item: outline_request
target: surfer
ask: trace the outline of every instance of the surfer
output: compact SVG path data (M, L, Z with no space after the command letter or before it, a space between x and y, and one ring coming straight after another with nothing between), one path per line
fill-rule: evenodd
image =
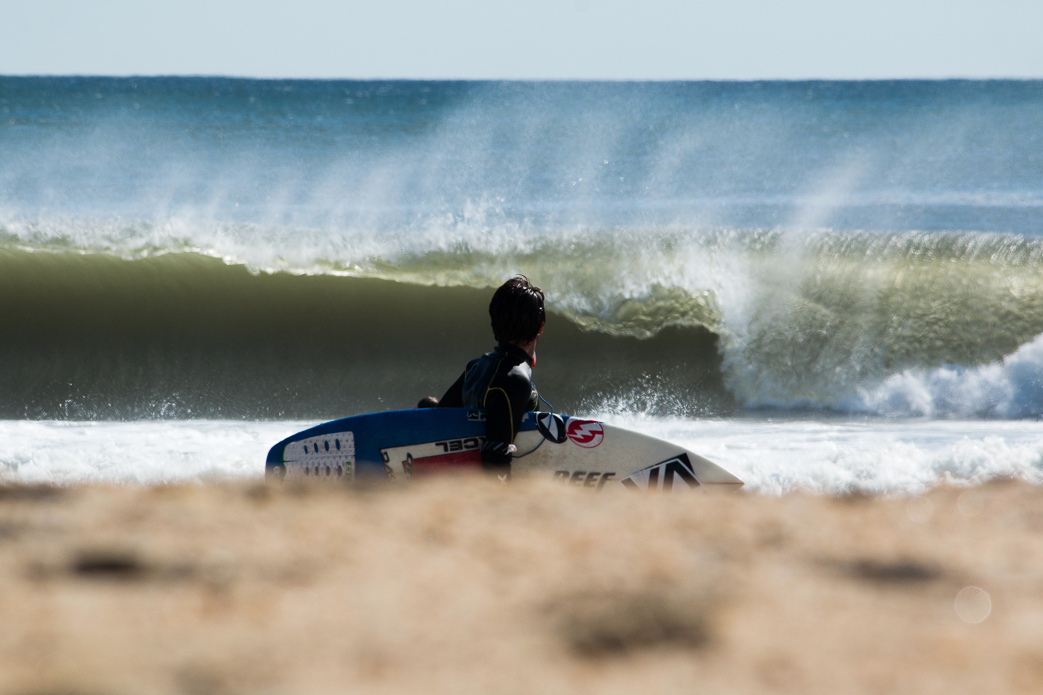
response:
M531 371L536 361L535 350L545 325L544 293L524 276L520 275L509 280L496 290L489 306L489 310L494 337L498 341L494 351L470 361L464 371L438 402L437 407L486 408L486 435L481 447L482 466L485 471L496 474L505 480L509 479L514 440L524 415L537 407L539 396L532 383Z

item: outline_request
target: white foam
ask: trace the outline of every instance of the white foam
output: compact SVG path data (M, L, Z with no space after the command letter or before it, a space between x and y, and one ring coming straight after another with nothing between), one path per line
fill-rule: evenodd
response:
M890 377L874 389L861 391L861 407L872 412L892 416L1025 418L1043 416L1043 333L998 363L971 368L950 365L930 370L908 370Z
M882 419L825 421L764 419L701 420L610 415L605 420L679 444L718 463L742 478L751 492L778 494L798 490L830 494L858 491L914 495L943 482L974 484L998 477L1015 477L1043 483L1043 423L1031 421L894 421ZM93 483L150 484L262 478L267 449L285 437L317 422L288 422L192 421L84 422L0 421L0 480L63 484Z
M750 491L768 494L780 494L797 490L829 494L856 492L895 494L918 494L941 483L976 484L995 478L1012 477L1043 483L1043 423L1032 421L893 421L882 419L813 421L792 419L691 420L610 415L605 420L676 443L710 459L742 478Z
M289 422L187 421L84 422L0 421L0 479L32 483L74 484L88 482L154 484L263 477L267 449L288 435L317 423Z

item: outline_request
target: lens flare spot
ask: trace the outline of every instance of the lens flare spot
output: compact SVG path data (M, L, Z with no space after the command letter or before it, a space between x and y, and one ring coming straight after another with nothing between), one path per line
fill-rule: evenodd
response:
M990 596L986 591L978 587L968 586L961 590L955 599L954 606L956 613L963 621L973 624L981 623L991 615L992 604Z
M984 506L984 497L977 490L967 490L960 495L957 502L959 510L966 516L972 517L982 513Z

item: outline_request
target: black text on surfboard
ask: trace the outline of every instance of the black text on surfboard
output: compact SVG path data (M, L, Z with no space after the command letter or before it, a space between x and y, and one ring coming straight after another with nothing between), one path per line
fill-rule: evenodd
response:
M597 491L600 491L604 485L615 477L616 473L612 472L591 472L579 470L575 471L560 470L555 472L554 479L570 485L574 485L589 488L593 488Z

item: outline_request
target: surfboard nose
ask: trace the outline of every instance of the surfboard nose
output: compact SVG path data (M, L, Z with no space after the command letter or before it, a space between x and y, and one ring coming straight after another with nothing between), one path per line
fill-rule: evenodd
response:
M705 458L688 451L689 461L696 476L701 485L708 486L726 486L736 489L744 485L743 481L720 466Z

